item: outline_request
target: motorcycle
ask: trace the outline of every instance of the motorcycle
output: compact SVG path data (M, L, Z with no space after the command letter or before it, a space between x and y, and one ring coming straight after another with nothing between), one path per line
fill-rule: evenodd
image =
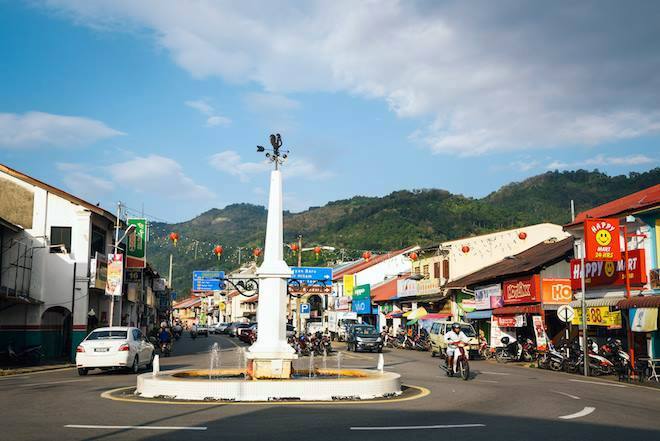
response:
M169 357L171 353L171 343L167 342L161 342L160 345L160 350L161 354L165 357Z
M531 362L537 359L538 355L538 351L537 351L535 343L530 339L528 338L523 341L522 345L521 359L526 362Z
M606 343L600 347L602 353L605 358L612 362L614 369L618 376L619 380L623 380L629 377L632 370L629 354L624 351L621 341L617 339L608 338Z
M537 360L538 367L544 369L549 369L555 371L560 371L564 369L564 365L566 361L566 357L552 345L551 341L548 345L548 350L540 355Z
M522 356L523 348L521 344L516 340L511 341L508 336L501 337L501 341L504 346L496 348L495 357L497 361L501 363L509 361L520 361Z
M479 338L479 347L478 351L479 355L482 359L488 359L492 358L494 354L490 347L489 346L487 341L485 337L481 336Z
M190 336L192 339L196 339L197 335L197 331L193 330L190 331Z
M594 346L589 342L588 360L589 366L589 374L593 376L608 375L614 373L614 364L606 358L593 351ZM566 359L565 366L566 372L584 374L584 354L580 347L579 342L575 341L571 347L571 356Z
M12 362L22 364L38 365L43 361L44 357L42 349L42 345L37 345L27 346L22 349L18 351L14 349L12 344L10 343L7 348L6 354L8 359Z
M461 378L466 381L469 379L470 374L470 370L467 351L466 348L468 345L462 342L458 342L455 344L456 348L454 354L452 366L444 366L440 365L440 367L446 371L448 377L450 377L459 372ZM448 362L446 355L442 355L446 362Z

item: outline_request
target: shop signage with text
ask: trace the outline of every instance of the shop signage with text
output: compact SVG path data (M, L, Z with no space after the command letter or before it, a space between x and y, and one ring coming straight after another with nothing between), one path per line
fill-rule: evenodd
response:
M621 253L619 235L619 223L618 219L586 219L584 223L585 251L586 249L585 259L589 261L618 261L621 257Z
M509 280L503 283L503 296L504 304L516 304L537 302L539 299L539 275L535 275L530 277Z
M571 302L572 298L572 288L570 279L549 279L542 279L542 300L544 304L566 304Z
M343 295L346 296L352 296L355 282L355 276L353 275L344 275L343 278Z
M620 328L622 323L621 320L621 311L610 311L608 306L602 306L598 307L587 307L587 325L600 326L605 326L613 328ZM575 312L572 322L575 325L581 325L582 321L582 312L581 308L574 308Z
M516 327L524 327L526 324L526 318L524 314L519 314L515 315L494 316L499 327L507 328Z
M126 268L146 268L146 252L147 230L147 223L146 219L128 219L127 222L128 226L134 225L134 228L128 236L126 255Z
M585 262L585 283L587 287L609 285L625 285L625 275L624 258L616 262L590 261ZM629 250L628 267L628 273L631 285L638 286L645 284L647 280L645 264L645 254L643 249ZM579 258L571 260L571 285L573 290L580 290L581 286L581 266Z
M481 287L475 289L475 310L482 310L491 309L502 306L501 301L502 291L500 283L487 286Z
M370 299L371 295L370 290L370 284L365 284L363 285L355 286L353 290L353 294L352 296L353 300L358 299Z

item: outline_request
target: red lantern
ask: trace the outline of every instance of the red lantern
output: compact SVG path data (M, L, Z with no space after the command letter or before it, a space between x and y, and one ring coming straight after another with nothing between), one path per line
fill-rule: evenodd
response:
M369 251L364 251L362 255L363 259L368 262L372 256L372 253Z
M519 233L518 236L520 240L525 240L527 237L527 233L526 233L523 231Z
M171 232L169 235L169 239L173 242L174 246L176 246L180 236L179 235L179 234L175 232Z
M315 246L313 250L315 254L316 258L317 259L318 259L320 254L322 250L320 246Z
M262 251L260 248L255 248L253 251L253 255L256 259L257 258L261 255Z
M217 256L218 260L219 260L223 252L223 247L219 245L216 245L213 250L214 254Z
M292 252L294 252L298 251L298 244L294 243L293 243L289 246Z
M415 252L413 252L409 254L409 258L413 261L417 261L418 259L418 254Z
M463 247L461 249L463 253L468 253L470 251L470 247L466 245L463 245Z

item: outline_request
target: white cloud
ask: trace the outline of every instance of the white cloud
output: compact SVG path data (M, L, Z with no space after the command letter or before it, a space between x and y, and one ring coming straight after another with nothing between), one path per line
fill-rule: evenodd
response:
M607 156L600 154L585 160L573 162L564 162L555 160L546 166L547 170L565 169L583 167L587 166L592 167L619 166L631 166L658 163L658 160L641 154L637 154L626 156Z
M283 112L299 109L300 103L297 101L280 94L264 93L248 93L243 98L244 103L249 110L258 113Z
M545 2L458 2L336 1L232 3L199 1L182 6L177 1L112 1L50 0L49 5L59 11L66 11L78 22L100 29L146 28L171 55L174 62L198 79L217 75L230 82L261 85L270 98L251 96L245 102L256 107L271 105L290 109L296 105L281 99L290 92L345 92L382 100L400 117L423 117L434 122L412 136L435 153L467 156L499 151L590 145L632 138L660 132L660 90L657 73L660 67L658 5L652 2L636 9L621 2Z
M197 100L189 100L184 102L185 105L196 110L206 117L206 127L224 126L228 126L232 123L231 119L221 115L217 115L216 110L206 99L201 99Z
M228 150L213 155L208 159L211 166L218 170L238 177L243 182L249 181L252 175L263 173L271 170L272 166L269 161L255 162L243 162L240 155L236 151ZM319 169L316 164L304 158L298 158L291 160L286 160L282 169L283 178L314 180L321 180L328 179L334 175L331 171L323 170Z
M64 147L72 147L91 144L97 141L125 134L109 127L100 121L83 117L58 115L34 111L22 114L6 113L0 113L0 147L13 149L51 146Z
M174 199L203 199L216 197L209 189L196 183L184 173L180 164L173 159L153 154L145 157L136 157L127 161L110 165L106 169L112 180L119 185L143 193L157 194L165 198Z
M62 180L67 189L77 196L92 201L96 201L106 199L105 195L113 190L113 183L101 175L93 174L99 170L94 170L81 164L67 163L56 163L56 169L62 172Z

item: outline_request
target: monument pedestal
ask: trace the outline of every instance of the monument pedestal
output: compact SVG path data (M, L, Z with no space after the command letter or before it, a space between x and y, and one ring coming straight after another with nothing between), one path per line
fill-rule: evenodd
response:
M259 354L257 357L248 355L247 366L247 374L250 379L290 379L293 372L292 361L298 357L294 354L293 356L281 354L273 354L271 358L263 354Z

